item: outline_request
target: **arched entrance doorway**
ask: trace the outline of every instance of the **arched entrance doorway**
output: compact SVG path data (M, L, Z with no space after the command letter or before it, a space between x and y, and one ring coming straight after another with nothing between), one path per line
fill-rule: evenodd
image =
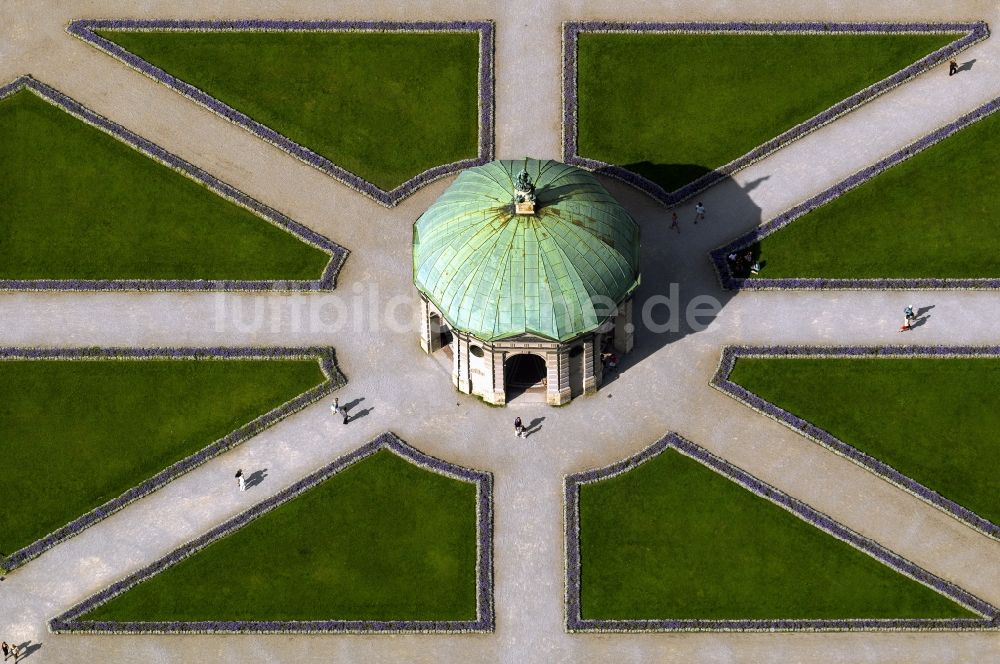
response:
M451 329L441 316L435 313L431 313L429 317L430 337L430 346L431 352L444 348L450 351L450 345L453 339Z
M538 355L521 353L509 357L504 364L504 383L507 402L519 397L536 397L540 402L545 402L545 396L547 380L547 369L545 360Z

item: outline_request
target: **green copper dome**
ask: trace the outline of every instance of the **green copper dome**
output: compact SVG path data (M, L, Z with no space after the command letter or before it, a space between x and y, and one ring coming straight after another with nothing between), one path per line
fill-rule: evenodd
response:
M591 173L559 162L528 159L496 161L466 170L415 223L413 244L414 284L455 328L487 342L527 333L552 340L565 341L599 327L638 285L639 226ZM515 214L516 176L525 169L536 197L534 214Z

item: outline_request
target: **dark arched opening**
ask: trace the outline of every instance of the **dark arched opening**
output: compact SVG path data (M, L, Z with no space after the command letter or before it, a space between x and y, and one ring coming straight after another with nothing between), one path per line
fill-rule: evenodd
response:
M504 364L504 379L507 402L524 394L537 394L544 400L545 395L547 371L545 361L542 357L532 354L517 354L506 360Z
M453 339L452 332L449 325L440 315L432 312L429 317L430 337L430 346L431 352L444 348L450 351L450 345Z

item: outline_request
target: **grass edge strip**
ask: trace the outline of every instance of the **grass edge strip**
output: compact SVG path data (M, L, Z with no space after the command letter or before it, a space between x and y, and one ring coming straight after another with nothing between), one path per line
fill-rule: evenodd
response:
M760 414L784 425L808 439L850 460L910 494L934 506L973 529L991 538L1000 540L1000 527L976 513L941 495L883 462L842 441L824 430L764 399L728 379L739 357L754 358L771 358L794 357L825 358L995 358L1000 357L1000 347L954 346L756 346L728 345L723 348L718 369L710 382L711 386Z
M176 20L117 19L81 19L70 22L68 32L122 62L129 67L169 87L225 119L386 207L392 207L427 184L458 171L487 163L493 159L495 149L494 128L494 41L495 27L492 21L413 22L383 21ZM251 32L301 31L358 32L477 32L479 37L478 100L478 155L474 158L436 166L419 173L393 189L387 191L336 164L244 114L196 87L177 78L95 32L102 29L129 31L194 31L215 32L228 31Z
M310 291L333 290L340 270L349 252L343 247L217 178L202 169L118 124L100 115L66 95L27 74L0 88L0 101L24 89L29 90L45 101L87 124L119 140L142 154L204 186L220 197L248 210L265 221L291 234L301 241L331 255L320 280L224 280L136 279L114 280L54 279L0 279L0 291L209 291L242 291L247 292L271 290Z
M239 445L292 414L319 400L343 386L347 381L336 365L335 350L329 347L298 348L282 347L193 348L189 347L163 348L123 348L105 347L66 349L0 347L0 362L7 360L155 360L159 359L214 360L246 359L251 360L286 359L314 359L318 361L326 380L190 455L177 461L131 489L74 519L62 527L1 559L0 564L6 572L12 571L138 500L215 457Z
M1000 629L1000 611L983 600L850 529L837 521L761 480L674 432L670 433L633 456L605 467L567 475L564 479L565 505L566 631L572 633L699 632L760 632L975 631ZM668 449L672 448L827 533L895 570L983 616L983 618L917 619L659 619L627 620L583 619L580 612L580 580L581 576L579 510L579 486L624 474Z
M195 633L199 634L346 633L359 634L382 633L488 633L494 630L493 578L492 501L493 482L492 474L459 466L420 452L389 431L314 472L136 572L91 596L49 621L49 631L54 633L147 634ZM239 529L255 519L298 496L334 475L382 449L387 449L418 467L455 479L474 483L477 489L477 618L472 621L385 621L363 620L276 621L182 621L158 622L80 621L79 616L123 593L147 579Z
M955 120L942 126L872 165L862 169L820 193L799 204L792 207L747 233L708 253L722 287L727 290L874 290L897 289L946 289L991 290L1000 288L1000 278L862 278L858 279L830 278L764 278L754 279L734 277L726 257L731 253L740 251L779 231L797 219L843 195L902 162L1000 110L999 96Z
M617 179L645 193L666 207L672 207L694 196L729 176L769 156L778 150L989 37L989 26L983 21L963 23L839 23L835 22L763 23L740 22L714 23L702 22L670 23L582 21L563 23L562 47L563 63L563 100L562 129L563 158L565 162ZM720 167L671 192L649 179L625 168L578 155L577 38L583 32L604 33L761 34L931 34L965 32L964 36L937 50L914 63L852 95Z

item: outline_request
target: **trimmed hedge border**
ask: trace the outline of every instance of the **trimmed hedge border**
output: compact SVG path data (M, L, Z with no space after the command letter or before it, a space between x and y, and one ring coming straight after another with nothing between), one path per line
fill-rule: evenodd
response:
M93 595L50 621L49 631L56 633L151 634L196 633L204 634L341 633L487 633L494 630L492 551L492 475L487 472L468 469L425 454L408 445L393 434L388 432L302 479L126 578ZM80 616L237 530L257 518L307 491L353 464L382 450L386 449L422 468L451 478L473 483L477 486L477 619L472 621L384 621L362 620L143 622L94 621L78 620Z
M67 360L258 360L317 359L326 377L325 381L255 419L191 455L174 463L147 480L75 519L59 529L0 560L0 565L8 572L23 565L48 550L211 459L239 445L288 416L321 399L346 384L346 379L337 367L334 349L329 347L234 347L197 348L187 347L161 348L124 348L108 347L72 349L26 348L0 347L0 362L7 360Z
M565 478L566 588L567 632L746 632L803 631L975 631L1000 629L1000 612L987 602L922 568L800 501L769 485L696 444L675 433L670 433L632 457L603 468L569 475ZM978 614L984 618L922 619L664 619L630 620L581 619L580 611L580 580L581 576L579 510L579 487L626 473L668 449L673 448L838 539L865 553L898 572L927 586Z
M203 185L219 196L249 210L266 221L295 236L300 240L332 255L319 280L181 280L177 279L159 280L131 279L119 280L45 279L30 280L0 279L0 291L269 291L313 291L334 289L337 276L349 252L343 247L246 194L148 140L94 112L68 96L26 74L0 89L0 101L24 88L80 120L112 136L152 159Z
M990 35L986 22L946 23L842 23L832 22L766 23L733 22L723 23L690 22L674 23L641 23L591 21L587 22L566 22L563 26L563 116L562 120L564 161L620 180L644 192L668 208L699 193L736 172L768 156L777 150L946 60ZM584 32L596 33L781 34L914 34L965 33L965 35L894 74L856 93L730 162L671 192L645 177L621 167L581 156L578 151L577 39Z
M887 464L840 440L824 430L764 399L728 379L738 358L787 358L791 357L828 358L1000 358L1000 346L985 347L969 346L849 346L827 347L777 346L726 346L723 350L719 366L716 373L710 382L712 386L761 414L785 425L809 439L854 462L896 486L929 503L970 527L995 539L1000 539L1000 527L972 511L942 496L933 490L906 476Z
M883 172L958 132L962 129L989 116L1000 109L1000 97L997 97L956 120L941 127L873 165L859 171L826 190L802 203L793 207L748 233L709 253L723 289L785 290L794 289L832 290L928 289L1000 289L1000 278L967 279L951 278L886 278L870 279L776 278L738 278L733 276L726 257L731 253L744 251L764 238L780 230L802 216L876 177Z
M84 19L71 22L67 28L69 33L96 47L141 73L172 88L220 116L387 207L392 207L417 190L435 180L463 169L484 164L492 160L494 153L494 23L490 21L413 22L377 21L187 20ZM199 89L175 77L111 41L96 34L96 30L142 31L265 32L289 31L306 32L479 32L479 76L478 123L479 141L477 157L430 168L388 191L333 163L324 157L282 135Z

